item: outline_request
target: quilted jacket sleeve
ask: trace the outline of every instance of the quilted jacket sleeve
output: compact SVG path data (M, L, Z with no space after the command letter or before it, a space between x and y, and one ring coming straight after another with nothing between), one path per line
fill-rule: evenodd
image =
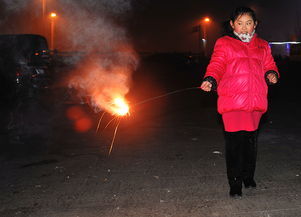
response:
M221 79L226 68L226 60L225 41L221 38L217 40L215 44L213 53L209 64L207 67L207 69L204 77L206 78L206 77L210 76L214 78L216 81L218 86L220 79Z
M267 43L267 46L266 50L267 48L266 55L264 61L264 71L265 73L269 71L273 71L277 73L279 79L280 75L279 72L273 57L271 53L271 49L269 45Z

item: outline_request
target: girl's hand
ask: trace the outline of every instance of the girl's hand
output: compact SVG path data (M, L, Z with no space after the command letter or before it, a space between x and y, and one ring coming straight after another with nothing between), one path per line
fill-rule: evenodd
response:
M278 82L277 76L273 73L269 73L267 76L267 80L268 79L270 83L275 84Z
M212 85L209 81L206 81L202 82L202 83L200 87L201 89L207 92L211 91Z

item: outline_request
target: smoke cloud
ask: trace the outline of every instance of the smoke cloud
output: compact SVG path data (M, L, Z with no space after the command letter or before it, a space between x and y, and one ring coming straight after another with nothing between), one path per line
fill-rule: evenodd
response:
M61 23L59 31L61 36L60 41L63 42L60 46L73 51L84 51L84 56L81 61L77 63L76 69L71 73L67 82L68 87L76 89L80 95L89 99L90 103L96 111L100 109L112 113L112 100L117 97L124 98L129 90L131 82L131 75L137 66L138 62L137 56L131 45L129 38L126 31L119 22L120 19L125 18L127 13L130 11L131 5L129 0L109 0L97 1L89 0L83 1L65 0L61 0L59 5L61 9L59 18Z
M60 0L60 2L64 4L75 8L79 6L79 7L84 8L91 10L97 11L101 10L106 13L123 14L131 10L131 0L102 0L98 1L92 0Z
M74 65L74 69L69 75L65 83L67 87L72 88L78 91L78 95L85 96L88 100L95 110L104 110L111 112L110 107L111 101L116 97L120 97L124 98L130 88L132 72L136 69L138 62L138 57L132 46L124 24L131 12L132 0L44 0L46 10L42 10L42 0L0 0L0 25L2 33L15 34L43 34L50 43L51 21L54 26L54 47L59 51L69 51L71 56L65 63ZM52 22L48 15L52 11L57 12L57 16ZM80 59L74 54L81 53Z
M25 8L29 3L29 1L19 0L2 0L2 4L4 9L8 12L12 12L19 11Z
M15 0L0 0L0 25L1 31L2 33L8 31L9 34L11 32L18 28L20 29L21 25L17 25L17 20L22 20L23 14L28 8L31 8L33 2L29 1ZM37 11L36 10L32 10L30 14L35 15ZM27 19L29 19L30 21L30 19L27 15Z

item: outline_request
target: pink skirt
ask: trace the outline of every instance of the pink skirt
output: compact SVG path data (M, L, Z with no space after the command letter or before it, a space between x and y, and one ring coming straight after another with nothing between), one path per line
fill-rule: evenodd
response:
M227 112L223 114L222 115L225 131L229 132L244 131L254 131L258 129L259 123L263 112L255 111L251 112L239 111L234 111L230 112Z

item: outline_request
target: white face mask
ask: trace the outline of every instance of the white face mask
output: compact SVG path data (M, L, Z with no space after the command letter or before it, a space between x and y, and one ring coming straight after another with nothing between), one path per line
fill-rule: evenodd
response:
M233 33L237 36L244 42L250 42L255 32L255 30L252 30L254 31L250 34L248 33L244 33L238 34L237 32L233 31Z

